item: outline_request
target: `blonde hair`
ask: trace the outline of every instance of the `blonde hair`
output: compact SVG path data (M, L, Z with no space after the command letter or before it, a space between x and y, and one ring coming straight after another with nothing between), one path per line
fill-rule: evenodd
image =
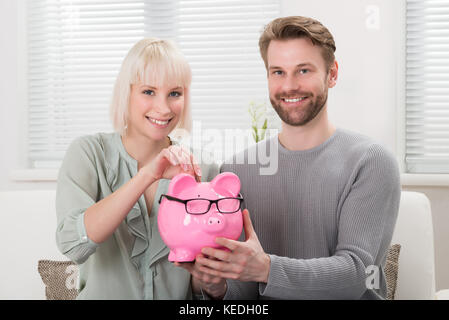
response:
M114 129L122 135L127 125L129 100L132 84L149 84L156 87L168 84L174 87L180 86L184 88L184 107L178 123L175 129L183 129L189 132L191 128L190 91L191 78L192 78L190 66L184 56L172 41L153 38L147 38L139 41L132 47L123 61L118 75L115 82L110 109L110 115Z
M266 68L268 69L267 52L271 40L286 40L300 38L309 38L315 46L316 45L322 48L322 55L327 67L328 72L335 60L334 52L336 51L336 47L334 39L332 35L328 29L318 21L312 18L299 16L291 16L278 18L270 22L265 28L259 40L259 49Z

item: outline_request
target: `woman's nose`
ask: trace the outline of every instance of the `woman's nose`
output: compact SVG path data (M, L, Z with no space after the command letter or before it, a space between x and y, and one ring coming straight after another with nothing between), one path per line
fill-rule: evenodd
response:
M161 115L170 113L171 111L170 107L166 98L164 97L160 97L162 98L156 99L155 104L155 108Z

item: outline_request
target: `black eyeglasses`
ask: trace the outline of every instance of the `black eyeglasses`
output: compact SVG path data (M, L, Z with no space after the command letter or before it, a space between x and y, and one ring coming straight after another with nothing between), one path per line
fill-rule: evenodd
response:
M164 197L169 200L179 202L185 204L185 209L187 213L197 215L205 214L210 210L211 206L215 203L218 211L224 214L229 214L234 213L240 210L242 205L243 197L227 197L214 200L204 199L205 198L188 199L184 200L164 194L162 194L159 200L159 205Z

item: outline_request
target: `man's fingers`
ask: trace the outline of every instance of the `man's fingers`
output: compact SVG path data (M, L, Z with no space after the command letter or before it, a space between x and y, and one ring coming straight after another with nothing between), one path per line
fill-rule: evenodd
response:
M238 274L233 272L225 272L212 269L205 267L200 267L200 271L204 274L206 274L217 278L234 279L238 279Z
M257 236L256 234L250 218L249 211L246 209L244 209L242 213L243 222L243 226L246 240L247 240L252 237Z
M225 238L221 237L217 237L215 240L216 243L222 246L227 248L232 251L234 251L238 248L241 243L238 241ZM222 251L224 250L219 250ZM224 252L226 252L225 250Z

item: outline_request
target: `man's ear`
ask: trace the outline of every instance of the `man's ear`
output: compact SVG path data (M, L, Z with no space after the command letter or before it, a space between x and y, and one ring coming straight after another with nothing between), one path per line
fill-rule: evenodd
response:
M329 70L328 79L328 88L333 88L336 84L338 77L338 63L335 59L334 62Z

